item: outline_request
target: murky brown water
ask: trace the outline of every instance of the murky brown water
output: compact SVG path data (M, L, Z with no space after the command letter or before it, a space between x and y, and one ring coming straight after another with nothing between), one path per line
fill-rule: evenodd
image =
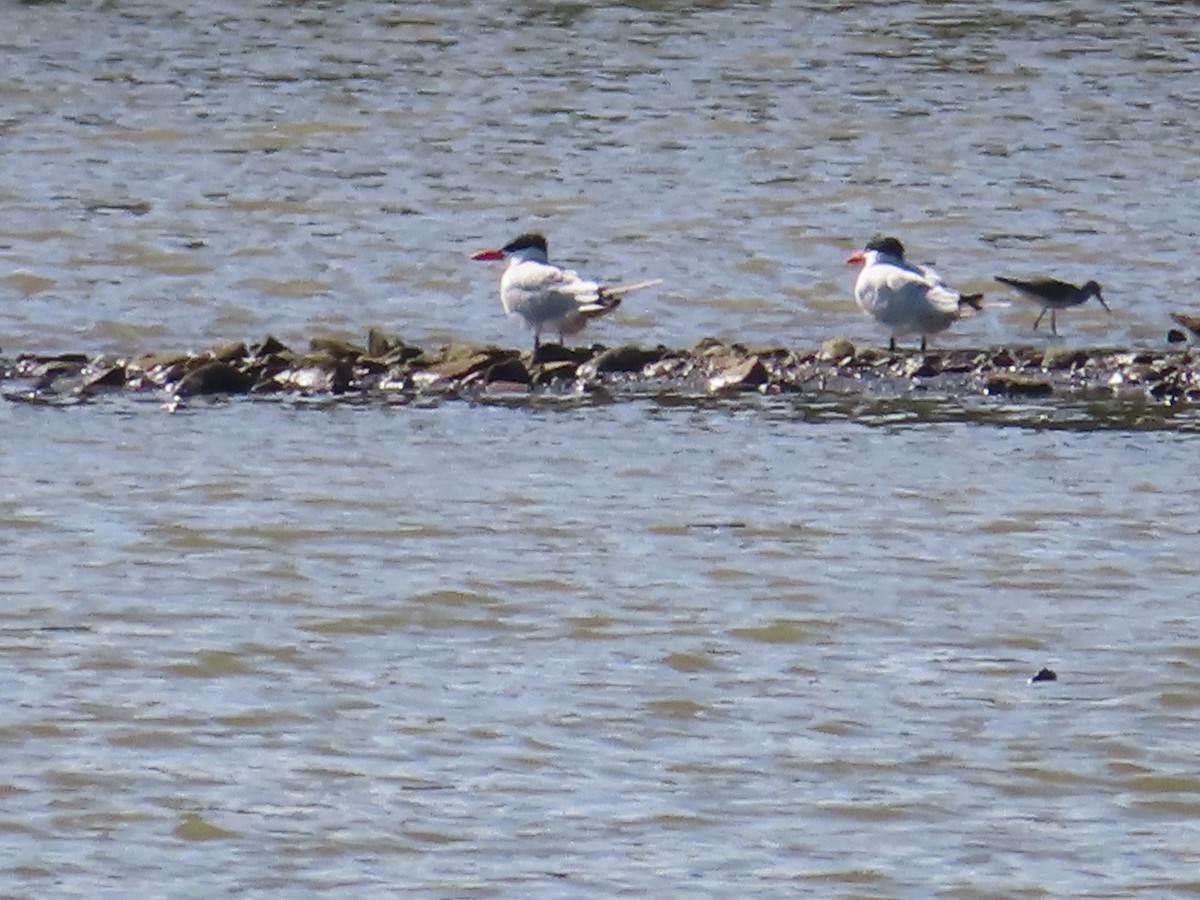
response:
M700 401L661 396L611 405L589 397L528 405L217 401L166 413L159 398L115 397L67 409L0 404L0 633L7 701L0 723L0 893L15 896L343 895L360 897L833 896L1173 896L1200 891L1196 709L1200 685L1195 438L1168 421L1109 418L1053 406L1011 428L898 402L895 409L812 408L801 398ZM709 332L788 343L880 337L850 302L845 251L884 228L971 288L1025 268L1102 281L1115 311L1073 310L1060 323L1068 341L1159 346L1169 311L1193 302L1198 47L1193 12L1179 4L516 4L118 4L8 4L0 48L0 345L7 356L25 350L140 351L385 326L416 339L522 340L496 308L493 274L465 254L526 227L545 228L565 259L604 277L666 277L666 287L596 328L597 339L685 344ZM1031 310L1018 305L963 324L949 344L1030 339ZM1059 681L1027 684L1047 664Z

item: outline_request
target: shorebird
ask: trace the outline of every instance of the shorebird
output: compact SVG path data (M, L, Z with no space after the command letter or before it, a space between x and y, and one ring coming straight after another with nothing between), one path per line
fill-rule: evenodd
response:
M1051 277L1037 277L1023 280L1000 276L994 276L996 281L1011 287L1021 294L1040 304L1042 308L1033 325L1033 330L1037 329L1046 312L1051 312L1051 333L1057 337L1056 316L1057 310L1079 305L1094 296L1107 311L1111 311L1101 294L1101 286L1094 280L1089 281L1081 287Z
M927 350L927 336L944 330L964 314L964 307L981 310L982 294L964 294L948 286L932 268L909 263L905 258L903 244L897 238L876 236L862 249L848 256L847 263L863 265L855 284L855 299L862 309L891 330L888 350L895 351L896 336L915 334L921 335L921 351Z
M500 299L506 314L520 316L534 330L534 350L539 349L541 332L547 329L558 333L560 342L567 336L579 333L590 320L612 313L627 293L662 282L657 279L622 285L608 286L583 278L577 272L549 264L547 240L542 234L525 233L500 248L480 251L472 255L473 261L509 260L500 282Z

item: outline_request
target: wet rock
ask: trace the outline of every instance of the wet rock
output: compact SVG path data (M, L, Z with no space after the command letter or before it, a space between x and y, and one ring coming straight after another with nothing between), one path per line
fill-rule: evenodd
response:
M420 373L426 379L456 381L478 373L496 364L505 360L506 356L503 351L493 351L461 356L455 356L429 366Z
M875 367L888 364L893 360L893 355L888 351L884 349L875 347L857 348L854 354L854 362L862 366L871 367Z
M843 337L838 337L823 341L817 354L817 359L821 361L848 362L854 358L856 350L855 345L849 340Z
M699 340L693 347L692 352L695 356L705 357L728 354L733 348L727 342L715 337L706 337Z
M248 358L250 354L248 349L243 342L234 342L214 346L203 354L214 360L222 362L233 363Z
M663 346L650 349L631 344L612 348L601 353L584 366L592 373L596 374L613 373L640 373L646 365L658 362L666 356L668 352Z
M710 377L707 382L708 391L714 393L732 390L740 390L755 389L768 383L769 374L765 366L758 357L751 357L718 372Z
M909 357L905 362L903 372L906 377L921 378L935 377L941 373L941 357L934 355L927 355L916 357Z
M261 356L274 355L287 352L291 352L288 347L273 336L268 335L263 341L250 347L250 353L254 356Z
M126 368L127 385L133 389L152 388L161 388L178 381L186 374L188 365L192 360L191 355L178 353L159 353L139 357L127 363Z
M65 353L49 355L22 355L18 357L15 368L16 374L21 377L30 378L49 379L80 374L88 362L88 356L84 354L75 354Z
M570 347L556 343L546 343L541 345L532 352L530 360L532 365L545 365L553 363L568 362L578 365L588 361L596 355L596 351L592 348L584 347Z
M483 392L489 395L513 395L522 396L528 394L529 390L529 383L509 381L501 379L492 381L486 381L483 387Z
M650 380L659 379L680 379L690 377L696 367L696 361L690 356L680 356L666 357L654 363L647 364L642 371L642 376Z
M228 393L232 394L248 392L255 382L247 373L228 363L214 361L200 366L188 372L176 385L175 394L179 397L211 394Z
M1058 676L1053 670L1044 667L1029 679L1031 684L1036 683L1056 681Z
M310 365L285 369L271 376L269 387L273 389L285 389L310 394L320 394L324 393L341 394L350 389L352 378L349 370L346 366ZM268 389L268 384L260 382L255 385L256 392L262 392Z
M756 356L760 359L765 361L770 360L780 360L791 356L791 352L788 348L769 344L760 344L756 345L746 345L742 348L744 353L748 356Z
M1041 362L1042 368L1049 370L1058 370L1078 368L1088 364L1089 356L1087 352L1081 349L1063 348L1054 347L1046 349L1043 354Z
M579 366L573 362L564 360L562 361L549 362L535 367L531 373L531 380L534 385L546 385L555 381L574 380Z
M373 327L368 330L366 355L378 359L384 357L395 349L405 347L405 342L401 337L389 334L380 329Z
M1183 343L1188 339L1182 330L1176 329L1169 329L1166 336L1167 343L1174 344Z
M81 389L87 393L97 393L104 390L112 390L124 388L127 380L125 364L115 364L97 368L86 374Z
M1013 397L1043 397L1052 395L1054 391L1053 385L1047 380L1039 378L1017 374L996 374L989 377L985 384L985 393L989 395L999 395Z
M455 342L443 347L440 351L426 355L432 366L480 357L497 358L518 355L516 351L505 350L493 344L480 344L465 342Z
M324 337L315 337L310 342L310 351L314 353L326 354L340 360L348 359L355 360L366 354L364 348L349 341L336 338Z
M505 382L527 386L532 382L532 376L525 364L520 358L513 357L494 363L485 370L483 376L484 383L489 385L495 382Z
M1020 364L1018 358L1009 348L1002 348L985 356L985 365L994 369L1011 369L1016 367Z

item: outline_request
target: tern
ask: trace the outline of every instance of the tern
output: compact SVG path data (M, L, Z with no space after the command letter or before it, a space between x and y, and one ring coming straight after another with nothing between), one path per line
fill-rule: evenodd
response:
M1051 330L1053 335L1057 336L1056 311L1082 304L1093 296L1107 311L1111 311L1101 294L1101 286L1094 280L1089 281L1081 287L1049 277L1038 277L1025 280L999 276L994 276L996 281L1011 287L1021 294L1039 303L1043 307L1032 326L1035 331L1048 309L1051 315Z
M566 336L579 333L589 321L613 312L627 293L662 282L657 279L622 285L607 286L581 277L577 272L549 264L547 240L542 234L528 233L519 236L501 248L484 250L473 254L471 258L478 261L507 260L508 264L500 281L500 299L506 314L521 316L534 332L534 350L539 349L542 330L557 331L561 343Z
M894 352L897 335L917 334L921 335L921 350L926 351L928 335L943 331L964 314L964 307L981 310L982 294L964 294L948 286L933 269L909 263L905 258L903 244L894 237L876 236L860 250L848 256L847 263L863 265L855 284L855 298L859 306L883 325L892 329L888 349Z

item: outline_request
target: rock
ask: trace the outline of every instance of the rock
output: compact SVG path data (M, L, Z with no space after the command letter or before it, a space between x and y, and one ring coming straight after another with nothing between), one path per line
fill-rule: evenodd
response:
M178 396L187 396L222 393L244 393L249 391L254 383L253 378L243 371L227 363L215 361L201 365L186 374L176 385L174 393Z
M528 386L532 380L531 374L521 359L514 357L494 363L485 370L483 376L484 383L489 385L495 382L504 382Z
M504 356L494 353L477 353L473 355L454 357L424 368L423 373L436 379L454 381L463 379L469 376L482 371L504 360Z
M744 345L743 352L749 356L756 356L762 359L776 360L789 357L792 352L785 347L776 345L762 344L756 345Z
M317 366L300 366L302 367L287 368L273 375L270 380L270 387L288 389L310 394L331 393L344 393L349 387L350 379L346 370L337 367ZM262 385L256 385L256 392L263 392L267 389Z
M712 375L708 380L707 385L708 391L714 393L724 391L754 389L766 384L769 379L769 373L759 357L751 357Z
M1079 349L1052 347L1044 351L1041 363L1042 368L1049 370L1058 370L1076 368L1087 364L1089 357L1086 351Z
M479 344L464 342L455 342L442 348L440 352L433 354L427 354L432 366L480 357L497 358L516 355L515 351L504 350L492 344Z
M407 346L401 337L388 334L377 328L373 327L368 330L367 355L377 359L382 358L398 348L403 348Z
M554 343L546 343L541 345L532 352L530 360L532 365L541 365L562 362L569 362L578 365L588 361L596 355L592 348L580 347L568 347L562 344Z
M883 348L871 347L866 347L859 349L855 348L854 358L854 362L862 365L871 367L889 364L892 358L892 353Z
M905 362L903 372L907 377L935 377L941 373L941 357L934 355L910 356Z
M548 362L534 368L532 375L532 383L538 385L545 385L557 380L573 380L576 376L579 366L573 362L565 360L561 361Z
M105 389L119 389L125 386L127 380L125 364L118 364L98 369L86 375L83 382L82 391L92 393Z
M988 378L985 385L985 393L989 395L1000 395L1014 397L1041 397L1053 395L1053 386L1049 381L1039 378L1016 374L996 374Z
M275 355L280 353L289 352L289 348L273 336L268 335L263 341L250 347L250 351L253 356L258 356Z
M315 337L310 342L310 352L327 354L338 359L357 359L365 354L364 348L345 340L327 337Z
M22 355L18 357L16 364L16 373L23 377L42 377L48 374L56 376L66 374L74 375L80 373L90 360L86 354L63 353L50 355Z
M731 349L729 345L724 341L715 337L705 337L695 344L692 351L695 356L713 356L728 353Z
M1043 682L1047 682L1056 681L1058 676L1053 670L1044 667L1028 680L1031 684Z
M1173 344L1184 343L1187 339L1186 335L1178 329L1169 329L1166 336L1167 342Z
M821 361L831 361L842 363L853 360L856 352L855 345L848 339L841 336L823 341L817 355L817 359Z
M694 358L687 356L670 356L662 359L657 362L649 364L643 368L642 373L643 377L650 379L686 378L692 373L696 365Z
M242 342L232 342L215 346L206 351L204 355L216 361L231 363L245 359L250 355L246 345Z
M660 361L669 353L664 347L646 349L632 344L609 349L594 357L586 366L590 372L597 374L610 373L640 373L646 365Z
M529 390L529 383L509 381L500 379L502 380L486 381L483 387L483 392L490 395L512 395L523 396L528 394Z

